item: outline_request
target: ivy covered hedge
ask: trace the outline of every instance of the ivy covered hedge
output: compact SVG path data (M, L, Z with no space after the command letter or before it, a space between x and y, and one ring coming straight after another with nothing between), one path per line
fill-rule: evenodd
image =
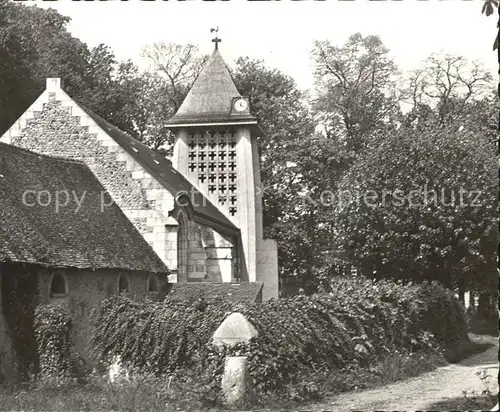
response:
M37 306L35 310L34 328L39 362L38 369L39 377L44 380L62 380L70 378L83 378L89 373L87 366L79 353L77 353L73 344L72 336L73 330L79 326L74 324L67 302L62 302L58 304L54 303Z
M276 300L246 306L223 302L207 304L202 301L192 302L137 303L122 297L113 297L104 301L94 314L93 351L100 360L109 360L116 354L120 355L124 363L147 373L176 375L204 373L216 384L222 371L224 355L228 350L234 353L246 353L249 357L249 371L258 390L265 391L277 390L293 380L303 371L329 370L371 365L394 350L406 351L429 350L436 351L468 338L464 311L458 301L444 288L436 284L405 285L389 281L374 281L363 278L341 278L333 281L335 293ZM213 347L210 343L214 332L223 320L234 311L240 311L251 321L260 335L248 344L222 350Z
M40 373L42 378L66 378L71 376L71 335L72 321L69 311L66 306L53 304L47 305L38 305L35 311L35 320L34 324L37 347L39 358Z

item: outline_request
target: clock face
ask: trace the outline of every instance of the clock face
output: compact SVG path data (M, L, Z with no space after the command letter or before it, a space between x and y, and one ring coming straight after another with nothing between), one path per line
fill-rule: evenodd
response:
M241 112L247 110L248 106L248 102L244 99L239 99L234 103L234 107L236 111Z

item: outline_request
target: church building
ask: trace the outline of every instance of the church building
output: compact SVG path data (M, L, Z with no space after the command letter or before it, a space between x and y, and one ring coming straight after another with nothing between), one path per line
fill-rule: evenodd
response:
M222 288L252 287L262 301L278 296L278 270L276 241L263 238L262 205L262 190L257 140L264 133L257 120L251 113L250 97L241 96L217 47L211 55L176 114L169 120L169 127L175 135L174 151L171 159L157 153L78 103L64 91L59 78L49 78L44 92L1 138L1 142L42 154L81 161L91 170L110 197L105 204L115 203L135 227L170 271L169 281L185 288L195 284L199 291L203 282L211 284L206 287L212 291L217 283Z

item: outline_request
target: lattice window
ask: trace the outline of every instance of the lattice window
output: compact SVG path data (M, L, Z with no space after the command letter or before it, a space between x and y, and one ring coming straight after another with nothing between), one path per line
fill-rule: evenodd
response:
M236 142L235 133L230 131L220 132L208 132L193 133L189 134L188 141L188 169L192 176L196 178L201 187L205 188L211 199L216 201L219 207L226 209L232 217L238 213L237 190L236 159Z

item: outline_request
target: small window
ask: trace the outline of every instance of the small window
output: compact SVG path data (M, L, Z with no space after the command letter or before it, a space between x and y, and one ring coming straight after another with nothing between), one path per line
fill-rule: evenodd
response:
M147 293L151 295L155 295L158 294L159 289L157 276L153 274L151 274L148 279L147 284Z
M50 287L50 297L52 298L56 298L65 297L67 293L66 279L65 278L63 274L59 273L55 273L52 277Z
M130 293L129 292L129 281L127 276L123 274L121 275L120 275L118 283L118 294Z

